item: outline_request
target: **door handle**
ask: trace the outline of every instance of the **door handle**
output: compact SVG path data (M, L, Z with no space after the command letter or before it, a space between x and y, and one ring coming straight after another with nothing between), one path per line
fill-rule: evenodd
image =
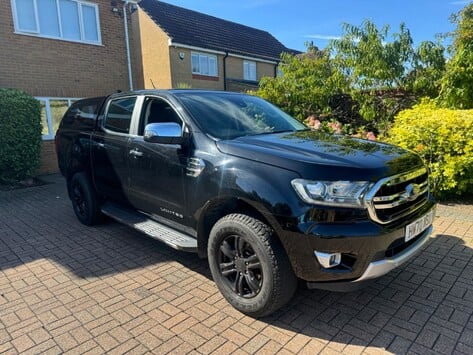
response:
M98 148L105 148L105 144L103 143L99 143L97 142L96 144Z
M131 151L130 149L129 154L134 156L137 157L141 157L143 156L143 152L139 151L136 149L132 150Z

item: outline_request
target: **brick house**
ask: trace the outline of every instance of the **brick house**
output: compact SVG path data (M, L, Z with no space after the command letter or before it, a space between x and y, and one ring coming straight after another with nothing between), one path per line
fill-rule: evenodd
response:
M73 101L84 97L105 95L114 91L135 88L168 88L186 85L196 88L207 88L238 91L254 88L262 76L275 76L280 53L288 50L269 33L154 0L142 0L137 7L134 0L2 0L0 4L0 86L24 90L38 99L42 107L43 140L40 173L50 173L58 171L54 147L54 134L64 112ZM127 51L126 31L129 38L129 51Z
M112 6L110 0L2 0L0 4L0 86L21 89L36 97L41 102L42 108L43 140L40 173L57 172L57 166L53 140L56 128L63 114L72 101L79 98L110 93L118 89L129 90L129 83L123 14L123 6L121 1ZM130 30L130 37L133 41L133 34Z
M241 91L255 88L262 77L267 76L274 77L277 73L277 67L282 52L294 52L287 48L268 32L179 7L155 0L140 0L139 9L134 15L139 19L132 24L140 27L133 30L140 31L141 47L135 53L141 53L139 65L140 76L143 80L142 86L146 88L175 88L180 86L237 91Z

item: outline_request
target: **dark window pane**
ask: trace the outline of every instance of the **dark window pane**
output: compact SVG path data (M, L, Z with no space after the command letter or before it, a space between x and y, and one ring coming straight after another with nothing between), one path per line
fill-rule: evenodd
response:
M136 101L136 97L131 97L127 98L118 99L114 100L110 103L105 121L104 128L117 132L124 133L128 133L129 131L132 115L134 107Z

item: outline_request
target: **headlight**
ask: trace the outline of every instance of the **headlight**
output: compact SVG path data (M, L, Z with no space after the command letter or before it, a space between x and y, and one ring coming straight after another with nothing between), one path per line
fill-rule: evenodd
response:
M365 208L363 198L366 193L372 186L371 182L361 181L313 181L301 179L294 179L291 183L296 192L304 201L308 203L328 206L358 208Z

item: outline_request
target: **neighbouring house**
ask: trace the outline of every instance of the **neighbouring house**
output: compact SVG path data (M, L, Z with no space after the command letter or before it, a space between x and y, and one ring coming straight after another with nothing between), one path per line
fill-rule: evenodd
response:
M269 33L155 0L143 0L137 5L135 0L1 0L0 8L0 86L21 89L36 97L41 102L42 112L43 138L40 173L58 172L54 144L54 135L63 114L73 101L84 97L105 95L118 90L149 88L175 88L180 86L238 91L254 88L263 76L275 76L281 53L289 50Z
M273 77L277 75L277 67L282 52L294 52L286 47L268 32L211 16L156 0L142 0L139 4L139 10L134 14L139 20L133 22L135 32L139 31L141 49L137 49L134 53L140 53L139 71L145 88L169 88L184 87L216 89L234 91L242 91L256 88L260 79L265 76Z

